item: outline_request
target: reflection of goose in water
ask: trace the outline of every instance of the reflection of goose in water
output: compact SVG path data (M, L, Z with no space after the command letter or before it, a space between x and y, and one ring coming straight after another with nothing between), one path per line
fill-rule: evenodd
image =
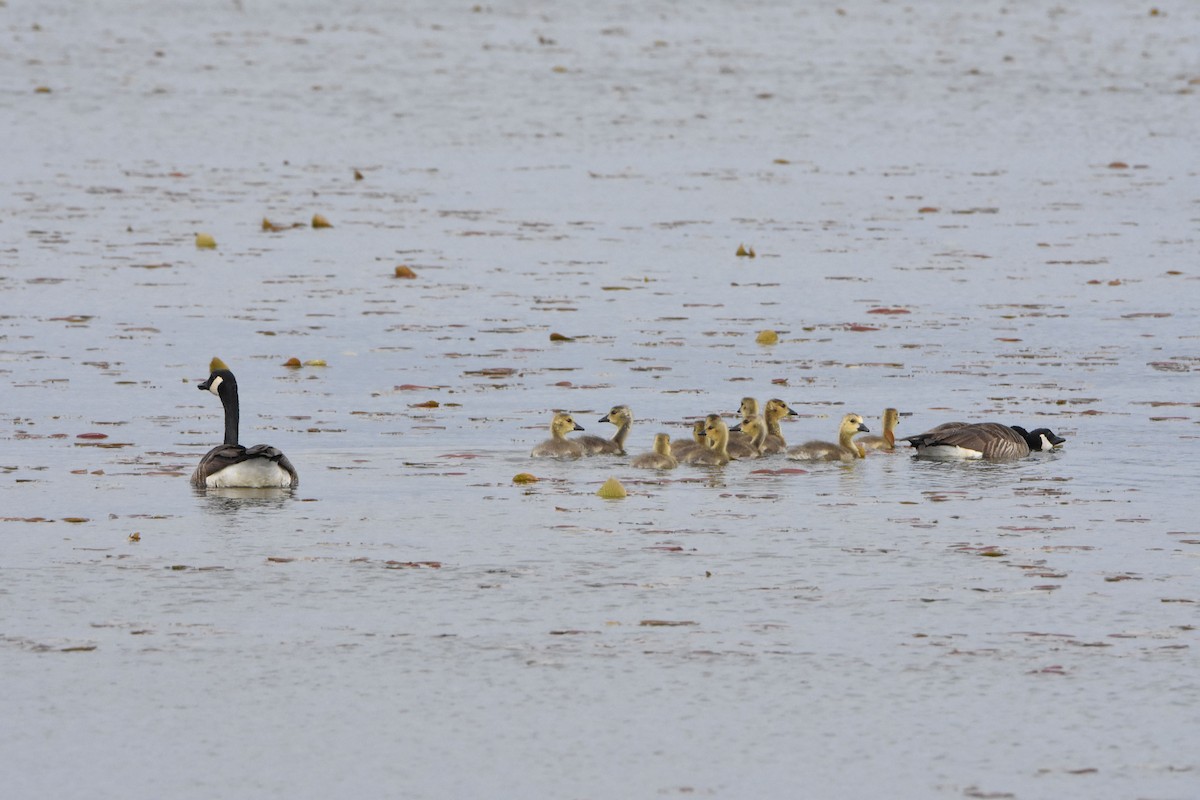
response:
M899 412L894 408L886 408L882 416L883 427L881 435L871 435L860 437L856 440L857 444L866 450L883 450L890 451L895 449L895 440L894 433L899 421Z
M851 461L865 457L865 453L852 439L858 432L869 432L860 415L851 413L843 417L839 427L839 438L837 443L821 441L810 441L787 450L789 460Z
M298 485L298 476L292 464L279 449L262 443L248 448L238 444L239 404L236 378L219 359L214 359L212 372L207 380L199 385L199 389L209 391L221 399L225 415L225 442L213 448L202 458L191 478L191 482L195 487L212 488L286 488Z
M624 404L613 407L606 416L600 418L599 422L607 422L617 426L617 430L611 440L593 435L580 436L575 439L584 449L586 455L597 455L606 454L625 455L625 441L630 431L633 419L630 408Z
M654 437L653 451L639 455L630 462L631 467L649 469L672 469L677 466L678 460L672 453L672 448L669 435L665 433L659 433Z
M550 427L552 437L535 446L531 452L531 457L540 457L566 459L576 459L584 456L584 447L577 441L566 439L567 434L573 431L580 431L584 429L577 424L569 414L561 413L556 413L553 418Z
M1005 459L1020 458L1036 451L1049 451L1062 445L1067 440L1056 435L1049 428L1039 428L1029 432L1021 427L988 422L971 424L961 423L946 423L924 433L905 438L917 451L917 456L944 459Z

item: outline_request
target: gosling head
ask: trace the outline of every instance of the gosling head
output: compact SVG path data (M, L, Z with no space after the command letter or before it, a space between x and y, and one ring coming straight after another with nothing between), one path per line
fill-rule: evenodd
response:
M619 426L623 424L632 422L632 413L629 407L625 405L619 405L611 408L607 415L601 418L599 422L607 422Z
M551 424L551 429L552 435L563 439L568 433L575 431L583 431L584 429L576 423L571 415L564 413L556 413Z
M705 424L705 432L710 443L715 446L723 439L727 441L728 437L728 428L725 422L716 414L711 414L706 417Z
M671 456L671 451L670 438L668 434L664 433L659 433L655 435L653 448L654 452L658 453L662 455Z
M799 414L795 410L791 409L785 401L776 398L767 401L765 415L769 418L777 420L785 416L794 416Z
M742 419L747 419L759 415L759 405L757 400L752 397L744 397L741 402L738 413Z
M739 431L743 433L753 442L760 444L758 441L759 437L765 435L766 429L765 424L761 417L755 417L745 419L729 429L732 432Z
M852 436L857 433L863 433L870 432L870 428L866 427L861 416L855 413L849 413L844 416L841 425L842 432L850 432Z

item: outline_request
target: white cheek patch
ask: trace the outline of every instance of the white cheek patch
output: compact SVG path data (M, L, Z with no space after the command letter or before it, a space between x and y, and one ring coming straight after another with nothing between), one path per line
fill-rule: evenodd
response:
M215 395L219 396L219 387L223 381L222 377L218 376L212 380L208 388L210 392Z
M1055 448L1057 446L1050 441L1045 434L1040 434L1041 442L1041 450L1045 451L1049 451Z

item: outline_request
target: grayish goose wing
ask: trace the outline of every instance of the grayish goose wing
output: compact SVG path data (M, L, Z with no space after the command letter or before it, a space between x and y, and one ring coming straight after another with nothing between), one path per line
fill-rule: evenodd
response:
M293 486L298 485L298 477L295 469L283 452L273 446L261 444L246 448L240 445L221 444L211 449L201 460L191 478L191 484L204 488L208 477L217 473L226 468L248 460L262 458L276 463L291 476Z

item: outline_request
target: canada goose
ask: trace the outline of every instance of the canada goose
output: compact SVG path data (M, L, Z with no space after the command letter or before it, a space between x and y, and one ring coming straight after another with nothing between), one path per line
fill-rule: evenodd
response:
M214 359L209 379L198 385L199 390L210 391L221 399L225 416L225 432L224 443L213 448L204 455L190 479L195 487L212 488L278 488L293 487L298 484L298 475L288 458L277 448L262 443L248 448L238 444L239 416L239 401L235 375L218 359Z
M946 423L924 433L902 439L917 449L916 456L944 459L1007 459L1024 457L1034 451L1049 451L1062 445L1067 440L1056 435L1049 428L1039 428L1029 432L1021 427L988 422L971 424Z
M626 455L624 445L633 421L632 413L628 406L619 405L613 407L599 422L606 422L617 426L617 430L611 440L599 436L587 435L575 439L584 449L584 455L596 455L605 454Z
M705 431L706 420L702 418L695 421L692 426L692 439L672 442L671 447L673 455L681 462L686 463L685 458L694 451L708 448L709 444Z
M860 415L851 413L843 417L839 427L839 438L837 443L818 441L811 441L789 449L787 455L789 459L800 460L849 461L865 457L865 451L851 440L858 432L869 432Z
M746 441L734 441L731 437L727 449L732 459L749 459L758 458L763 454L762 449L766 434L766 426L762 418L756 416L742 421L736 426L729 430L743 433Z
M705 431L711 445L706 449L700 449L690 456L687 463L699 465L722 466L726 465L731 459L728 449L728 428L726 424L718 415L710 414L705 420Z
M550 426L552 437L535 446L531 452L531 457L543 457L565 459L576 459L585 455L583 446L577 440L567 440L566 435L571 432L583 430L568 413L555 413Z
M672 448L669 435L665 433L658 433L654 439L653 451L641 454L634 458L630 463L631 467L650 469L673 469L678 465L678 460L672 453Z
M760 407L758 401L752 397L744 397L739 406L738 412L740 421L745 421L760 416ZM739 430L738 426L735 426L730 429L730 444L735 446L739 443L746 445L750 445L750 435Z
M860 437L855 441L859 446L867 450L885 450L890 451L895 449L895 440L894 433L899 421L899 412L894 408L886 408L883 414L883 428L882 435L872 435Z
M767 432L763 445L763 455L770 455L787 451L787 445L781 431L780 420L787 416L796 416L797 412L790 408L785 401L778 399L772 399L767 402L763 417Z

